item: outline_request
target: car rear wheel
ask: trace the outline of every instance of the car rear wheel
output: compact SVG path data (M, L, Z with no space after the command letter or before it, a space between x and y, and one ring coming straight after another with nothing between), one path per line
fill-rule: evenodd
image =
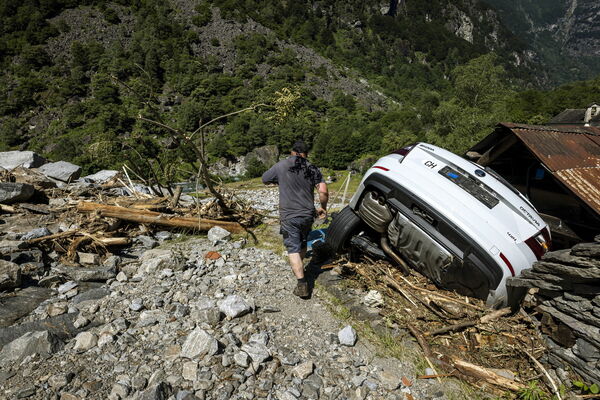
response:
M356 234L362 223L362 222L358 215L348 206L347 206L339 212L333 219L327 231L326 242L335 254L341 252L347 248L353 234Z

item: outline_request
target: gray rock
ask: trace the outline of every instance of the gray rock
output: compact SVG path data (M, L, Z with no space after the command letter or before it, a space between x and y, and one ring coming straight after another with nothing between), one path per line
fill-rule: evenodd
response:
M48 163L41 166L38 170L42 173L48 177L64 182L72 182L79 178L82 169L78 166L68 162L64 161L57 161L59 162Z
M231 233L225 229L221 227L217 226L215 226L208 231L208 239L213 242L221 241L225 241L231 238Z
M140 235L135 238L134 241L140 243L144 248L148 249L152 249L158 246L158 241L154 239L149 236L144 235Z
M314 363L311 361L306 361L296 366L292 371L295 376L303 380L313 373L314 367Z
M77 351L86 351L97 345L98 341L98 337L96 334L89 332L80 332L75 338L76 343L73 349Z
M357 338L356 331L349 325L348 325L338 332L338 338L340 342L340 344L347 346L354 346L357 340Z
M34 186L24 183L0 182L0 203L7 204L22 202L29 200L33 195L35 191Z
M139 400L167 400L171 396L172 390L169 384L164 382L160 382L160 383L153 385L134 398L134 399Z
M27 398L32 396L36 393L36 389L35 386L27 386L29 387L20 390L16 392L15 397L17 399Z
M205 322L212 326L216 325L221 321L222 313L218 309L214 308L210 308L206 309L196 310L191 313L192 320L200 322Z
M47 331L36 331L26 333L22 336L5 345L0 352L0 363L13 362L19 362L28 356L35 354L45 355L54 353L62 347L62 342L54 335Z
M245 300L241 297L237 295L230 295L223 300L218 303L219 309L222 312L229 318L234 318L239 317L251 312L252 308L250 304Z
M63 373L59 373L59 374L52 375L48 380L48 384L53 388L56 390L59 390L64 387L71 381L73 377L72 373L67 374Z
M205 355L209 355L211 356L217 353L218 349L218 342L214 337L204 330L200 328L196 328L188 335L181 349L180 356L183 357L192 359L197 357L201 357Z
M99 263L100 258L98 254L92 253L77 252L78 257L78 261L80 264L89 265L98 265Z
M30 332L41 331L49 331L49 332L63 341L70 338L79 332L73 325L77 315L76 313L70 313L38 321L23 323L19 325L15 325L4 328L0 328L0 347Z
M63 294L77 287L78 285L78 283L74 281L69 281L61 285L57 288L59 294Z
M26 168L36 168L41 166L47 161L42 157L37 154L31 151L9 151L7 152L0 152L0 167L10 170L15 168L19 166Z
M0 290L10 290L19 287L21 284L21 270L20 266L14 263L0 259Z
M61 264L58 264L51 269L56 273L65 275L76 281L104 281L116 277L116 268L111 266L107 267L72 267Z
M267 360L272 356L268 348L264 344L253 342L243 344L241 349L249 355L253 362L258 364L263 362Z
M37 228L30 231L21 236L21 240L27 241L28 240L34 239L45 236L51 235L51 233L47 228L43 227L41 228Z
M141 311L144 307L143 300L140 298L135 298L137 299L133 299L130 304L129 307L132 311Z
M82 179L91 181L95 183L101 184L106 182L110 180L119 174L119 171L113 170L102 170L93 174L85 176Z
M100 299L110 294L109 290L105 288L93 288L91 289L79 294L71 299L72 303L77 304L85 301L94 300Z
M364 296L363 301L364 304L370 307L379 307L383 305L384 301L382 294L376 290L371 290L367 293L368 294Z
M400 387L402 377L399 370L395 370L385 369L378 372L378 378L381 384L385 389L390 390L394 390Z
M249 365L250 360L248 355L246 352L240 351L235 353L233 357L235 364L243 368L247 368Z
M53 290L41 287L30 286L22 289L8 296L2 298L0 309L0 327L4 327L12 325L14 322L29 314L42 302L53 296ZM9 341L19 336L26 332L22 332L18 335L12 337ZM41 329L33 329L36 330L45 330L46 328ZM0 342L0 347L3 345Z

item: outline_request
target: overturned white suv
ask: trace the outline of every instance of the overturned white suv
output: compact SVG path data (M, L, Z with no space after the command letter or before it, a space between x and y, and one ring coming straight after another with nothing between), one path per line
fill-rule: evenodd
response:
M327 232L327 243L337 253L375 241L387 256L402 266L407 264L431 279L440 287L485 300L490 308L508 304L506 278L519 275L522 270L528 268L549 249L551 239L548 227L528 200L492 170L484 168L441 148L425 143L418 143L381 158L367 172L348 206L335 216Z

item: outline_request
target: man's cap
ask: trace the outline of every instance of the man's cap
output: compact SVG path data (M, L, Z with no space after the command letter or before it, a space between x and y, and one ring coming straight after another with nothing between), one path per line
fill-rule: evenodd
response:
M297 153L302 153L307 154L309 149L305 142L301 140L299 140L295 142L292 147L292 150Z

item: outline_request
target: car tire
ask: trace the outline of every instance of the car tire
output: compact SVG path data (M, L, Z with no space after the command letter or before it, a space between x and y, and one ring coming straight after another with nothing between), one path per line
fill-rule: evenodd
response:
M326 242L334 253L339 253L347 249L348 245L353 234L357 233L358 230L362 224L362 221L356 213L348 206L347 206L339 212L333 219L327 231Z

